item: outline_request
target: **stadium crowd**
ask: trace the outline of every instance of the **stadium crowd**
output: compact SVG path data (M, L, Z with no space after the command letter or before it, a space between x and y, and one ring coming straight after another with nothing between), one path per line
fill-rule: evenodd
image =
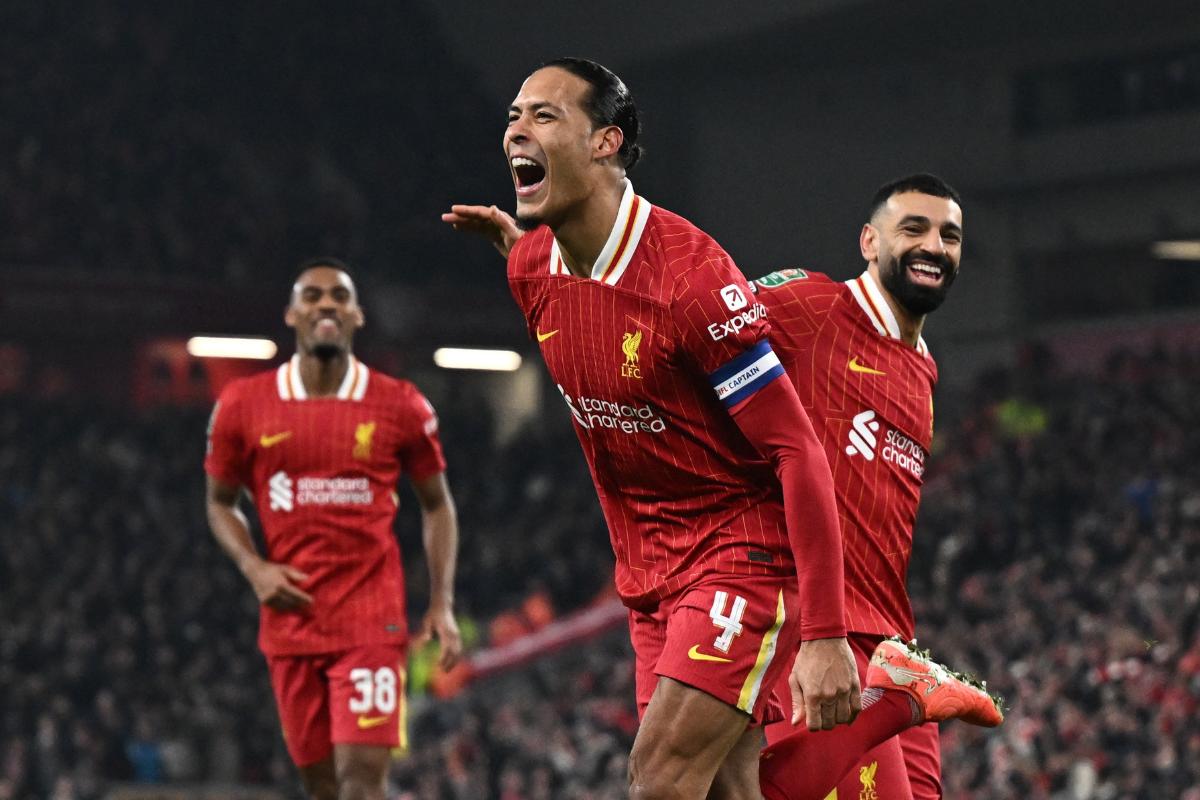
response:
M255 645L256 607L247 586L212 540L205 521L201 472L205 414L164 408L143 416L11 397L0 404L0 507L11 522L0 557L0 798L99 797L107 781L210 781L291 785L293 770L282 749L269 686ZM613 562L587 477L568 465L574 444L539 442L540 428L517 437L506 448L479 447L491 437L486 415L451 404L442 409L447 450L452 472L464 536L457 607L468 621L519 605L535 593L552 608L576 609L605 588ZM414 499L398 523L407 564L411 602L423 604L428 592Z
M350 6L316 6L298 15L290 6L218 0L178 9L155 3L91 0L69 4L8 4L0 13L0 38L7 56L0 70L0 100L6 110L0 128L0 212L8 222L0 234L0 266L46 265L106 276L132 274L240 284L288 280L291 265L316 252L337 252L366 268L393 263L440 263L445 251L436 214L449 200L450 187L495 195L502 186L480 184L480 176L505 177L498 157L499 117L494 128L477 124L480 111L496 105L478 90L479 81L449 54L430 11L423 4L367 1ZM441 147L428 149L411 133L414 119L426 129L435 114Z
M1008 699L1008 721L995 733L950 724L943 729L945 796L983 800L1017 797L1073 800L1159 797L1200 798L1200 586L1189 566L1200 562L1199 410L1200 357L1159 352L1147 356L1115 354L1098 378L1060 374L1044 354L1015 370L986 374L972 395L939 404L939 430L917 533L911 583L921 637L950 662L972 666ZM0 510L10 522L0 555L0 798L100 799L111 782L217 781L272 785L292 794L295 775L282 749L265 672L255 649L254 598L205 531L199 468L205 419L199 413L165 409L143 415L52 405L13 396L0 404ZM405 798L616 798L624 789L624 761L635 727L630 654L622 630L439 700L417 693L411 714L412 753L393 769L394 795ZM464 533L459 608L478 623L540 590L560 612L579 607L604 587L611 561L601 520L567 426L544 426L506 448L486 448L488 422L463 404L440 409ZM414 606L423 596L414 518L401 519Z

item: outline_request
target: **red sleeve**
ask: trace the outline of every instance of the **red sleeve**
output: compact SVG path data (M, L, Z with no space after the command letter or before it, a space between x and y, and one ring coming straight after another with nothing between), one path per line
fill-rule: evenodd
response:
M446 465L438 433L438 418L432 406L424 396L414 388L409 395L403 414L405 419L404 434L400 443L399 450L400 460L404 470L412 480L419 481L445 471Z
M534 339L536 335L536 319L538 315L538 305L542 302L545 286L544 280L538 280L540 273L549 273L547 248L545 244L548 229L541 228L526 234L516 241L510 251L507 261L507 276L510 290L525 319L529 338Z
M213 408L208 425L206 453L204 467L207 474L219 481L236 486L248 484L244 427L240 399L232 384L224 390Z
M697 254L698 266L678 278L672 298L671 314L683 348L703 373L709 375L768 337L769 327L766 321L766 308L758 302L746 281L727 254L712 242Z
M843 549L831 471L820 442L793 386L786 380L771 380L758 391L730 409L731 415L745 436L773 465L782 485L788 536L797 569L802 613L801 634L804 641L845 636L844 604Z

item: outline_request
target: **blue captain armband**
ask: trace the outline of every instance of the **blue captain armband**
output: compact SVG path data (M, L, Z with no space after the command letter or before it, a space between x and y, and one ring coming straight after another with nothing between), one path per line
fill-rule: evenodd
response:
M718 398L727 408L731 408L763 388L776 378L784 375L784 370L778 358L771 348L768 341L763 340L733 359L709 374L709 378Z

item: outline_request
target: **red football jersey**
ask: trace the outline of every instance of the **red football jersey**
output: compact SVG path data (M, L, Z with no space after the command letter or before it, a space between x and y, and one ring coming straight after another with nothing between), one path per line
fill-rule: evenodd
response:
M399 500L395 487L402 472L419 481L446 469L437 432L437 419L430 404L411 383L381 374L353 359L336 397L309 398L300 379L298 356L274 370L230 383L222 393L212 415L205 469L213 478L248 489L254 499L269 560L298 568L310 577L303 587L315 600L306 613L280 612L262 606L258 644L267 655L290 655L336 651L367 644L406 642L407 636L404 584L399 549L392 527Z
M709 236L678 216L648 203L627 186L612 233L587 279L576 277L566 268L551 230L543 226L521 238L509 256L509 284L570 412L596 486L616 557L616 587L626 606L651 611L662 600L709 573L793 576L795 568L787 537L780 485L772 467L742 435L727 410L784 373L766 340L765 308L754 300L749 286L727 255Z
M772 319L771 343L793 382L824 447L832 469L845 551L845 610L847 630L869 634L914 636L913 614L905 585L913 532L933 426L933 393L938 369L923 340L914 348L901 341L899 326L880 289L867 272L848 283L834 282L823 274L791 269L779 271L755 281L756 298L768 308Z

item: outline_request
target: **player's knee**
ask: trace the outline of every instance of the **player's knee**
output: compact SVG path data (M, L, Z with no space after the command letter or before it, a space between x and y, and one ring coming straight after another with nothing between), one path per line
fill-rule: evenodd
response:
M629 800L680 800L688 796L678 792L675 787L665 785L661 781L653 783L632 781L629 787Z
M630 757L628 773L629 785L629 797L633 800L679 800L704 797L707 787L699 785L697 770L693 769L688 759L666 747L635 748Z
M305 777L303 781L306 794L310 800L338 800L338 787L335 777L331 776Z
M727 761L717 772L707 796L708 800L761 800L763 794L760 789L757 764L732 764Z
M338 787L337 800L384 800L386 793L386 769L372 761L352 759L340 765L338 776Z

